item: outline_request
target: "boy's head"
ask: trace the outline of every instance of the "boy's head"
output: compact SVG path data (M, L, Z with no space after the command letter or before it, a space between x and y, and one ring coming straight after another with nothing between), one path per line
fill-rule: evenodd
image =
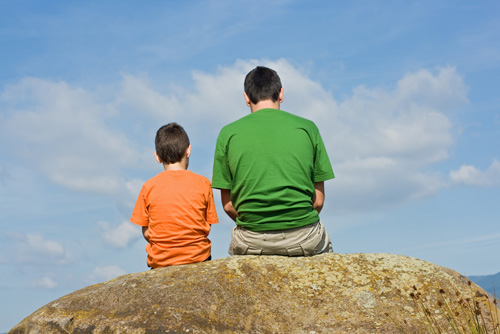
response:
M183 128L178 124L173 122L163 126L157 131L155 139L155 146L157 158L164 164L171 164L181 162L186 155L186 153L190 145L190 142L187 134Z
M258 66L247 74L244 83L244 91L252 103L256 104L261 101L268 100L274 102L278 101L282 86L281 81L276 71L273 70L266 67Z

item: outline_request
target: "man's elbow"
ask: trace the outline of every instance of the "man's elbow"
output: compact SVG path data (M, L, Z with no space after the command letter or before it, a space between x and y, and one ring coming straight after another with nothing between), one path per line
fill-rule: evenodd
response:
M317 202L313 203L313 208L319 213L320 213L323 207L324 203L324 201L319 202L315 201Z

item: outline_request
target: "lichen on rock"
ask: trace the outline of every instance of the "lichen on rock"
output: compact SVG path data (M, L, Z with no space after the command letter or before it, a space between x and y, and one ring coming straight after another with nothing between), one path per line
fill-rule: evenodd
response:
M410 257L387 254L323 254L312 257L237 256L196 264L170 267L126 275L76 291L42 307L12 329L8 334L59 333L122 333L135 334L170 333L317 333L401 333L403 328L406 332L417 333L426 332L419 306L439 311L437 304L440 300L472 299L478 302L486 312L499 312L484 291L454 271ZM436 319L441 326L450 326L442 311Z

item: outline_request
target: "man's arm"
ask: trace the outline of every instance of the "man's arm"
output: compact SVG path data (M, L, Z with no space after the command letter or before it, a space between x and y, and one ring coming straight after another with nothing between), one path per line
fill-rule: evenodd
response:
M148 226L142 226L142 232L145 239L145 240L149 242L150 237L148 229Z
M315 195L313 199L313 208L318 211L319 214L323 208L325 196L324 187L324 181L321 182L316 182L314 186L315 188Z
M238 216L238 214L233 205L231 201L231 193L230 189L220 189L221 193L221 200L223 208L227 215L234 221L235 221Z

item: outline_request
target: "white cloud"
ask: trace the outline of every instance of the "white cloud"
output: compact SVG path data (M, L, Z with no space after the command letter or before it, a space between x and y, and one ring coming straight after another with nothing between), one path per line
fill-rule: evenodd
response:
M125 220L123 223L117 226L112 225L106 222L99 222L99 226L101 230L103 238L104 238L108 245L117 248L123 248L127 247L130 243L138 239L141 235L141 227L133 224Z
M483 246L494 245L498 245L500 238L500 233L489 233L482 235L472 235L466 238L455 239L451 240L445 240L433 243L421 244L416 247L413 247L409 250L420 249L426 250L431 253L436 251L441 252L445 250L452 249L458 249L462 250L467 247L476 246L478 245Z
M462 165L459 169L455 171L451 171L449 175L451 180L452 184L462 184L472 186L480 186L484 187L489 186L500 186L500 161L494 160L488 169L484 172L474 166L470 165Z
M52 279L48 277L45 276L39 280L32 283L31 286L31 287L36 288L55 289L54 288L58 287L58 283Z
M106 193L120 199L129 209L135 201L141 181L127 174L154 164L150 151L138 149L137 141L153 142L154 133L145 133L139 124L146 121L156 129L163 123L177 121L187 129L194 147L194 159L203 162L204 166L190 166L202 170L208 170L212 163L213 148L218 132L222 126L249 113L242 96L243 80L249 70L260 64L276 69L282 80L285 92L282 109L315 121L320 129L338 179L327 183L327 201L330 197L339 210L356 210L394 203L433 193L445 185L444 176L430 168L434 163L446 160L455 141L452 135L452 124L446 113L467 102L467 88L454 67L441 68L434 71L422 70L404 75L391 89L360 87L354 89L352 95L338 101L317 82L310 79L305 72L282 59L274 61L238 60L233 66L219 67L215 73L193 72L190 86L171 85L161 91L144 76L123 75L122 87L103 100L99 93L90 93L82 89L69 87L66 83L57 83L36 79L26 79L7 88L1 98L10 112L1 127L25 154L26 161L36 160L46 175L53 181L75 190ZM129 128L113 128L107 125L109 120L117 121L125 116L132 127L140 129L132 133Z
M427 70L407 74L390 90L379 88L356 87L351 96L338 102L318 84L287 63L278 62L269 66L277 69L281 76L285 90L285 101L283 109L313 120L319 127L337 176L336 180L327 182L327 200L334 204L337 209L344 211L359 210L392 204L402 201L429 195L447 185L442 174L428 168L433 164L447 159L454 140L452 133L452 124L446 114L460 103L467 103L467 89L455 68L442 68L433 73Z
M108 120L118 115L113 103L114 96L103 101L98 93L90 93L80 88L74 88L63 82L54 82L33 78L26 78L6 88L0 97L1 106L5 113L0 127L3 135L9 143L9 149L15 154L30 162L34 162L50 180L73 190L113 194L123 192L123 177L120 168L139 164L143 154L138 152L134 143L128 140L124 132L113 130L107 125Z
M193 133L201 131L204 137L217 135L218 129L227 123L245 115L247 111L243 101L243 80L245 75L253 66L257 65L257 61L237 61L233 67L220 67L214 74L197 71L192 72L192 82L189 87L185 87L173 84L163 93L149 82L147 78L128 75L124 75L120 97L120 104L131 107L153 117L157 120L166 123L174 121L179 123L187 129L191 129L190 137Z
M110 280L119 276L126 274L126 271L125 271L118 266L116 265L111 265L107 266L99 266L95 268L94 269L91 274L87 277L87 281L90 283L98 283Z
M38 264L50 264L65 265L70 263L73 261L73 257L69 251L61 244L55 241L45 240L41 235L33 234L29 234L25 235L20 235L13 237L17 242L15 246L16 249L14 257L18 263Z

